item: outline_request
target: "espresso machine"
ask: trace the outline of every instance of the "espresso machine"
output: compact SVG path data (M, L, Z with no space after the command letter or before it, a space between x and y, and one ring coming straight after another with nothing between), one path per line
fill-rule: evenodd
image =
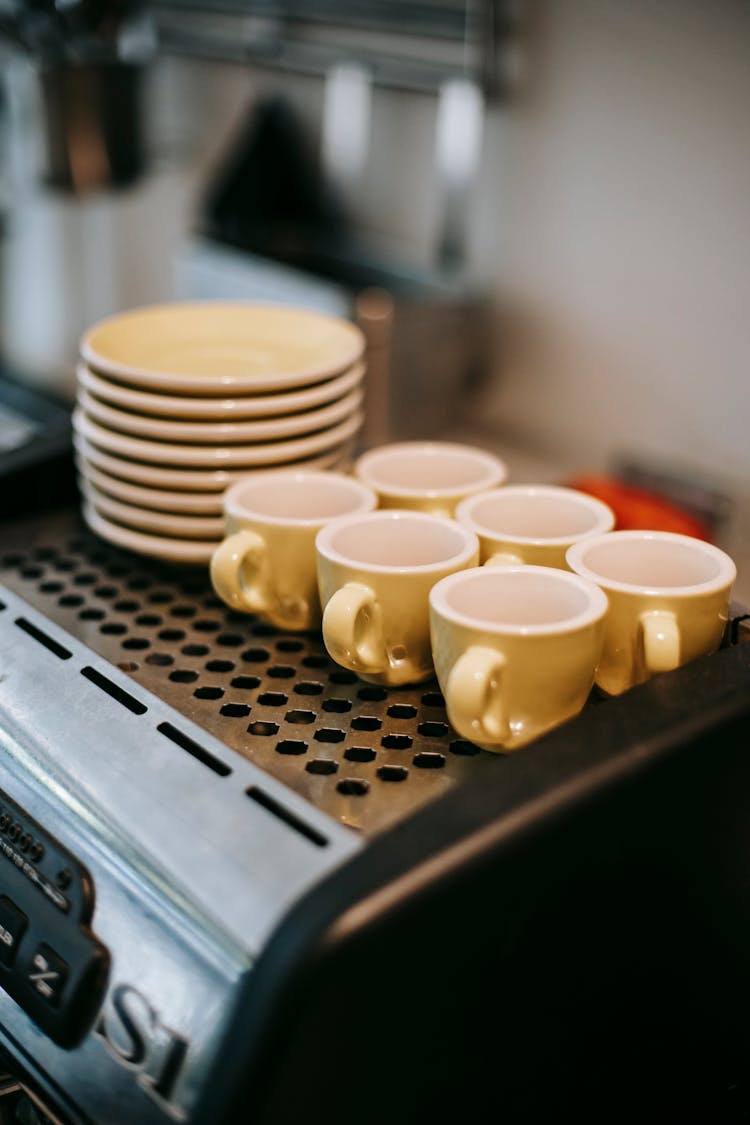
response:
M742 1122L750 1112L747 938L750 618L734 605L721 650L609 700L595 691L578 717L514 755L490 755L452 731L437 683L387 690L333 664L315 635L292 636L217 602L204 574L132 555L96 539L53 491L62 475L45 455L33 504L17 482L0 490L18 506L0 535L0 1125L284 1125L419 1124L447 1119L526 1125L552 1119ZM366 328L376 397L369 409L372 439L433 430L484 371L483 300L461 280L460 179L449 185L436 269L411 271L355 247L334 196L318 197L314 238L249 219L235 204L250 174L239 144L203 194L200 228L178 262L185 296L254 295L257 285L340 304ZM193 52L196 25L227 33L220 51L246 58L251 49L223 20L197 5L24 3L4 19L3 30L37 65L33 77L45 116L44 165L60 199L137 183L148 162L139 109L144 75L155 42ZM278 5L259 5L249 39L269 67L278 59L313 67L311 40L279 36ZM14 401L16 448L37 450L48 425L67 442L65 405L36 406L20 393ZM465 86L448 94L441 160L452 166L455 139L450 106L475 97ZM338 90L362 99L361 79L338 75ZM251 156L258 143L257 114L241 135ZM435 82L423 74L410 78L394 64L393 81ZM276 103L259 123L285 126ZM328 152L348 168L334 135ZM362 6L364 21L388 3ZM305 5L287 5L300 21Z
M735 609L723 649L610 700L594 695L579 716L514 755L490 755L453 733L436 683L392 690L369 684L333 664L316 635L291 636L217 603L203 574L134 557L95 539L69 511L4 524L0 566L0 1037L7 1076L0 1087L2 1122L139 1125L259 1122L426 1122L447 1116L532 1123L553 1114L627 1121L647 1103L661 1121L740 1121L748 1106L745 1015L748 994L746 880L750 656L745 615Z

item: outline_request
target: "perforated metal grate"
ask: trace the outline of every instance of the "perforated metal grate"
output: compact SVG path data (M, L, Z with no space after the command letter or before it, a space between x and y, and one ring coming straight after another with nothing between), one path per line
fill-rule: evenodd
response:
M256 618L231 612L213 595L205 568L181 568L150 561L112 547L93 536L72 512L4 528L0 558L2 581L55 622L242 755L281 780L341 822L370 834L381 830L477 769L502 768L503 758L485 753L456 735L447 722L444 703L435 681L413 689L390 690L365 683L330 660L318 634L294 635L277 631Z

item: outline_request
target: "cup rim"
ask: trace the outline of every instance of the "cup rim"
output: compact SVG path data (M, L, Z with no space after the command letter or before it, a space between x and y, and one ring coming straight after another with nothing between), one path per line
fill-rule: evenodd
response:
M612 529L615 523L615 514L609 506L599 499L581 491L561 486L537 484L513 484L475 494L461 501L456 508L456 518L477 534L489 539L528 546L564 546L571 543L571 536L521 536L493 528L480 522L474 515L474 508L490 498L512 495L543 495L580 501L598 516L597 526L574 537L575 541L604 533Z
M607 590L644 596L686 598L699 594L716 593L732 585L736 578L737 570L733 559L719 547L698 538L674 532L651 530L627 529L587 538L571 546L566 553L566 561L574 572ZM600 545L614 540L623 541L657 541L679 543L718 562L719 572L715 577L704 582L675 586L649 585L615 579L599 573L588 566L584 560L585 553Z
M425 574L441 570L452 565L464 566L473 558L479 556L479 542L474 533L451 519L411 510L382 509L339 517L326 524L316 535L316 549L319 556L333 563L374 574ZM407 566L367 562L344 555L333 546L332 539L341 528L368 522L402 521L403 519L431 526L440 525L463 537L463 546L452 555L432 562Z
M429 593L430 608L442 618L454 624L480 630L490 636L521 636L560 635L572 633L604 619L608 609L608 601L606 595L597 585L574 573L551 567L524 564L515 566L471 568L448 576L437 583ZM492 621L457 610L448 603L448 595L454 587L468 581L491 584L501 581L510 574L537 575L551 581L574 587L587 595L588 603L586 608L561 621L533 624L522 624Z
M325 470L280 469L257 473L234 482L225 492L222 505L224 516L239 519L255 519L269 526L290 527L316 527L355 514L366 514L374 510L377 504L377 497L369 487L343 473ZM298 482L313 481L325 486L334 482L360 497L360 503L348 513L331 517L287 517L256 511L246 506L239 506L236 496L250 487L261 487L278 480L288 481L295 478Z
M414 498L437 499L466 496L467 489L472 493L502 484L508 477L508 465L498 456L482 449L465 443L433 441L393 442L375 447L361 455L355 462L354 469L356 475L370 487L379 492L402 499ZM485 467L485 475L472 484L430 488L411 487L380 481L373 469L379 460L389 457L393 453L461 453L472 458Z

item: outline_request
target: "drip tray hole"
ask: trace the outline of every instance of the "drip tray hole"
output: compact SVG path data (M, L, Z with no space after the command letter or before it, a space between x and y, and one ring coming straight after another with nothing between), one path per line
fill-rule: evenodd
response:
M302 740L296 740L286 739L278 742L276 746L276 752L283 755L296 756L302 755L306 753L308 748L308 743Z
M308 725L314 723L316 718L316 713L308 710L295 709L288 712L285 717L287 722L293 724Z
M408 749L412 746L413 740L409 735L402 735L390 734L383 737L381 741L382 746L387 749L398 750L403 750Z
M387 713L389 717L396 719L411 719L415 717L417 713L416 707L410 705L400 704L394 704L389 707Z
M445 767L446 763L446 759L444 755L436 752L422 752L414 756L413 765L418 768L423 769L441 769Z
M348 796L362 797L368 794L370 786L368 782L362 779L352 778L345 778L338 782L336 787L337 791L343 795Z
M307 762L305 768L308 773L316 775L330 775L335 774L338 770L338 764L335 760L315 758Z
M376 758L376 751L370 747L353 746L347 748L344 753L344 756L347 760L360 763L368 763L372 761Z
M335 728L320 728L315 733L315 740L319 742L332 743L337 743L342 742L345 738L345 731Z
M451 742L449 748L454 755L464 757L476 756L480 753L480 749L475 745L467 740L457 739Z
M383 765L377 771L377 775L380 780L387 782L401 782L407 780L409 770L405 767L389 765Z
M194 694L195 698L206 700L218 700L224 696L224 689L212 686L203 686L196 689L193 694Z
M255 721L248 726L247 730L250 734L261 737L266 737L276 735L279 730L279 724L274 722L266 721Z

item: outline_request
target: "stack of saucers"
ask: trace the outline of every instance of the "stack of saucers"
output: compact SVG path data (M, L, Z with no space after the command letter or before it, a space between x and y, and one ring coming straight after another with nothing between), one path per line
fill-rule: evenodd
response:
M350 322L306 310L238 303L196 302L151 307L114 316L92 327L82 339L74 438L86 521L94 532L118 546L169 561L205 563L222 536L222 495L226 487L242 476L283 467L347 468L363 417L364 337Z

